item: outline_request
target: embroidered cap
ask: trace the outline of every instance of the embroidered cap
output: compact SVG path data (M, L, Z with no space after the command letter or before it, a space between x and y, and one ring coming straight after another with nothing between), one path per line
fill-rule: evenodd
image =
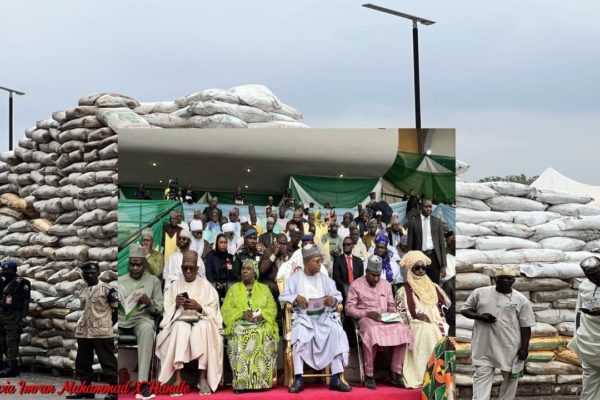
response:
M309 244L302 248L302 256L304 261L306 261L312 258L319 257L321 257L321 254L317 246Z
M368 259L367 266L367 271L375 272L377 273L381 273L382 269L382 260L379 256L375 255L373 255Z

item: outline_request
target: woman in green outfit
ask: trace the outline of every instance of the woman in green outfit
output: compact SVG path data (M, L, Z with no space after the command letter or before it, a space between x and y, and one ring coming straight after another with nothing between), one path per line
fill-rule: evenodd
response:
M226 295L221 309L227 338L227 352L233 374L233 388L235 393L240 393L247 390L264 389L271 388L275 377L278 338L278 328L276 323L277 307L268 286L257 281L258 275L258 264L252 260L245 260L241 271L242 281L231 286Z

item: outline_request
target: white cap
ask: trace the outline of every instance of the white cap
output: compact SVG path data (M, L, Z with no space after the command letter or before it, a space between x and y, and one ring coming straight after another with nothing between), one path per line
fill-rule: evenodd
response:
M180 237L185 237L191 240L193 238L190 232L190 231L183 229L178 233L179 238Z
M192 220L189 225L190 229L192 232L200 230L201 232L203 229L203 225L202 221L198 220Z
M223 233L227 233L234 232L235 228L235 224L230 222L222 225L222 229Z
M241 224L248 223L249 221L247 217L245 216L241 216L240 218L240 222Z

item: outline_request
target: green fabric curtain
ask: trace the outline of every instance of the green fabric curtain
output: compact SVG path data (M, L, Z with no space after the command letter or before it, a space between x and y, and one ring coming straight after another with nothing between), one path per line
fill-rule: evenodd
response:
M456 169L456 158L454 157L438 155L430 155L429 157L434 161L440 164L449 170L453 173L455 173Z
M366 199L380 180L376 178L347 178L327 177L305 176L293 176L291 187L293 196L297 199L301 199L298 190L300 189L306 192L320 204L330 203L331 206L341 208L352 208Z
M399 189L406 193L413 189L420 195L422 194L437 201L450 200L455 199L455 158L443 156L430 156L431 159L454 172L448 173L433 173L418 171L416 170L426 156L412 153L398 152L395 162L388 172L384 175L384 179L390 182Z
M167 214L150 226L153 232L155 248L161 248L162 235L164 223L168 223L169 215L169 211L173 209L181 209L181 203L172 201L132 200L119 200L118 207L118 215L119 223L118 240L119 248L137 232L134 242L141 243L141 239L139 230L154 220L163 213ZM128 246L118 251L118 275L123 275L128 273Z

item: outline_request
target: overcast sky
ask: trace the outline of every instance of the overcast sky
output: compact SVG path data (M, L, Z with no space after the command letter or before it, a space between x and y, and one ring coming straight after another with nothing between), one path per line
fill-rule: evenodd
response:
M213 87L225 88L246 83L261 83L270 87L281 100L303 111L306 123L314 127L414 127L411 22L360 7L363 1L348 0L260 1L207 1L21 0L0 2L0 52L0 85L25 91L28 95L15 98L15 142L23 136L24 129L57 110L75 107L79 97L91 92L114 91L145 101L172 100L195 91ZM537 175L550 166L578 181L600 185L600 176L592 161L599 151L600 101L600 45L599 2L578 0L450 1L410 1L372 0L377 4L436 20L437 24L419 28L423 127L457 128L457 157L473 166L465 178L515 174ZM7 96L0 94L0 152L8 149Z

